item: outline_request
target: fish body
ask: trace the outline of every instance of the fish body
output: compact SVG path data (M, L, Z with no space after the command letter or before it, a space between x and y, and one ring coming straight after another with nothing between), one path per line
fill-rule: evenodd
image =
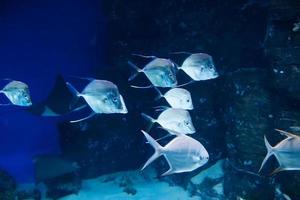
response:
M195 53L186 58L183 63L179 69L183 70L187 75L195 81L200 81L212 79L216 78L219 76L214 65L213 59L210 55L203 53Z
M116 85L109 81L103 80L93 80L88 84L78 96L80 97L80 96L84 98L85 99L87 103L95 113L106 113L104 114L113 113L123 113L123 114L127 113L127 109L124 102L123 98L120 94Z
M67 87L74 93L75 97L76 98L83 97L87 103L93 111L88 117L79 120L73 121L70 122L78 122L90 118L96 114L109 114L118 113L125 114L128 112L123 98L120 94L117 86L113 83L109 81L105 80L99 80L93 79L83 90L80 94L71 84L67 82Z
M172 88L164 94L163 95L160 93L162 97L166 98L165 99L173 109L174 108L189 110L193 110L194 107L193 106L191 95L189 91L183 88Z
M188 111L183 109L167 108L159 115L157 119L153 119L153 118L145 114L142 114L143 116L151 121L151 123L155 123L156 122L162 126L163 128L182 133L183 134L192 134L196 132L195 128L192 121L191 117ZM171 135L173 133L169 131Z
M1 91L10 101L13 105L22 106L31 106L32 104L28 85L20 81L17 81L13 80L7 84Z
M147 64L143 69L138 68L137 66L130 62L129 63L136 71L136 73L128 79L133 80L137 75L137 74L141 72L144 73L154 87L163 87L165 88L170 87L174 87L177 85L176 70L175 64L170 60L169 59L159 58L155 58Z
M264 138L266 147L268 152L264 160L263 161L259 171L263 168L264 165L267 161L270 156L274 155L279 164L279 167L272 173L275 173L286 170L300 170L300 137L291 133L285 132L286 131L276 130L278 131L282 134L286 136L287 137L276 145L276 146L272 147L267 140L266 137Z
M194 170L202 166L207 163L209 159L209 155L206 149L201 143L194 139L188 136L184 135L179 135L168 143L167 145L163 147L152 138L149 134L144 131L142 131L148 142L152 145L155 150L155 152L149 159L145 164L142 169L143 170L145 168L157 158L163 155L166 159L170 167L168 171L163 174L163 176L172 174L176 173L189 172Z

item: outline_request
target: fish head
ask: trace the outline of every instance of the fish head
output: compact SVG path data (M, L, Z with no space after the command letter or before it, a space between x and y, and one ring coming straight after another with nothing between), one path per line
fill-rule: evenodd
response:
M182 95L177 99L181 102L179 103L183 106L180 108L188 110L193 110L194 107L193 106L192 99L190 94L186 94Z
M197 54L193 54L184 61L182 66L181 69L195 81L199 81L213 79L217 78L219 75L215 67L212 57L207 54L199 53Z
M184 119L183 121L179 121L177 124L176 131L177 129L179 133L180 132L184 134L194 134L196 131L194 126L191 120L192 119Z
M19 106L25 106L27 107L32 105L31 96L30 98L29 89L27 88L14 88L14 89L6 91L4 91L4 92L8 98L11 102L13 104Z
M193 155L192 158L194 164L199 167L202 166L207 163L209 159L209 155L205 148L204 147L200 149L202 150L198 152Z
M111 91L102 95L98 104L101 108L104 113L127 113L127 109L125 105L124 101L122 97L118 92Z

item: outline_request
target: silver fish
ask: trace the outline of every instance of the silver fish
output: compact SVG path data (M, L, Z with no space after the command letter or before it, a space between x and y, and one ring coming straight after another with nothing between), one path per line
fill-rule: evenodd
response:
M153 86L158 87L165 87L163 88L170 87L175 87L177 84L176 71L176 67L174 63L171 60L162 58L155 58L147 64L143 69L138 68L136 65L131 62L128 62L129 65L136 70L136 74L135 72L128 80L130 81L134 79L139 73L144 73L149 80L152 84ZM148 88L152 86L141 87L137 86L133 86L133 87L142 88Z
M152 126L155 122L156 123L160 124L163 128L167 129L184 134L192 134L196 132L195 128L192 121L191 117L188 111L183 109L167 108L159 115L157 119L155 119L143 113L142 112L142 116L150 121ZM171 135L174 132L170 132Z
M100 114L104 114L119 113L125 114L128 112L123 98L115 84L109 81L105 80L99 80L93 79L83 90L80 94L71 84L67 82L67 86L74 94L76 98L83 97L87 103L93 111L88 117L79 120L73 121L70 122L76 122L84 120L89 118L93 116L98 113Z
M210 55L203 53L194 53L196 54L192 54L185 59L183 63L183 64L177 68L182 70L190 77L195 81L200 81L212 79L216 78L219 76L214 65L212 57Z
M169 90L164 94L161 93L160 90L155 87L156 91L160 94L159 95L157 99L162 98L164 98L169 104L172 108L175 108L189 110L193 110L194 107L193 106L191 95L189 91L185 89L181 88L173 88Z
M161 175L163 176L168 175L176 173L189 172L194 170L202 166L207 163L209 159L209 155L206 149L201 143L194 139L186 135L180 134L172 140L165 146L163 147L148 134L144 131L142 131L147 140L152 146L154 148L155 152L147 161L142 168L142 170L146 168L149 164L162 155L165 157L169 165L170 169Z
M267 154L263 161L259 170L260 172L263 167L269 158L270 156L274 155L277 160L279 164L279 167L272 172L272 174L277 173L281 171L288 170L300 170L300 136L284 131L276 129L276 131L280 132L283 135L287 137L276 145L276 146L272 147L267 140L265 136L264 137L265 144L267 149Z
M31 106L32 104L28 85L20 81L13 80L7 84L1 91L0 89L0 93L3 93L10 101L13 105L22 106Z

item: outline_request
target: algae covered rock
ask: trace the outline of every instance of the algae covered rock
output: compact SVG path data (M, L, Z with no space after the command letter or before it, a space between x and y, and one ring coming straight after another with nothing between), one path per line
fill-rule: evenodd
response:
M254 193L258 199L258 197L262 198L266 189L262 190L261 188L268 188L268 179L261 178L256 174L265 155L265 145L262 137L271 130L273 126L272 117L272 100L270 92L266 85L269 78L267 73L263 70L252 68L254 69L246 69L237 71L227 76L225 80L227 86L225 88L223 92L226 92L228 99L225 106L225 110L224 121L227 127L226 135L226 139L228 162L232 167L225 171L225 189L226 196L232 197L238 195L242 197L251 197ZM242 176L245 178L240 178Z
M15 198L16 183L14 179L6 172L2 170L0 170L0 199L3 200L14 200Z
M225 122L227 126L226 139L228 158L235 166L257 172L261 163L261 161L264 157L265 149L263 138L264 134L268 133L273 127L272 116L273 118L272 109L272 99L269 91L265 84L268 80L268 75L265 71L257 69L251 69L247 70L241 70L233 73L227 77L228 85L226 91L229 97L225 117Z
M299 49L300 41L300 33L296 26L299 22L300 8L300 2L291 0L284 1L280 0L272 0L270 7L266 37L265 44L265 52L271 64L271 69L273 73L273 78L274 88L279 91L284 95L290 96L299 100L300 98L300 90L299 86L300 72L300 47Z

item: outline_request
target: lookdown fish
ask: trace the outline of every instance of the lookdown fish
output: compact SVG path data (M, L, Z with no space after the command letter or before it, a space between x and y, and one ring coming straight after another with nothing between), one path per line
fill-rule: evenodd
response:
M272 174L277 173L281 171L288 170L300 170L300 136L284 131L276 129L276 131L280 132L282 135L286 136L286 138L273 147L270 145L265 136L264 137L265 144L267 149L267 154L263 161L259 170L260 172L263 167L269 158L270 156L274 155L279 164L279 167L272 172Z
M185 89L181 88L173 88L169 90L164 94L162 94L158 88L154 87L156 91L157 91L159 95L157 99L164 98L169 104L172 108L175 108L189 110L193 110L194 107L193 106L191 95L189 91Z
M216 78L219 76L214 65L213 59L210 55L203 53L194 53L196 54L192 54L185 59L181 66L177 66L179 70L183 70L189 77L193 79L193 81L200 81L212 79Z
M150 121L151 121L150 128L155 123L157 123L162 126L162 128L168 129L173 131L182 133L183 134L192 134L196 132L194 125L193 125L191 117L188 111L183 109L167 108L159 115L157 119L155 119L143 113L142 112L142 116ZM170 132L171 135L174 132Z
M73 121L70 122L78 122L90 118L96 114L105 114L120 113L125 114L128 112L122 96L119 92L118 87L113 83L109 81L105 80L103 80L89 79L90 83L85 87L81 93L76 90L71 84L67 82L67 86L74 94L76 98L83 97L92 110L93 111L89 116L79 120Z
M141 56L143 57L150 58L154 58L149 63L145 65L143 69L141 69L131 62L129 60L128 64L136 71L128 80L131 81L140 73L144 73L149 80L152 84L153 85L148 86L133 86L131 87L142 88L149 88L153 86L158 87L165 87L163 88L170 87L175 87L177 84L176 71L176 67L174 63L169 59L162 58L158 58L154 56Z
M12 80L1 90L0 89L0 93L2 93L10 100L11 104L2 104L5 105L9 105L26 106L31 106L32 104L28 85L20 81Z
M209 159L209 155L206 149L201 143L194 139L186 135L176 133L172 133L178 135L166 145L163 147L148 134L144 131L142 131L147 140L155 150L154 154L149 158L142 168L142 170L146 168L149 164L162 155L164 156L167 161L169 166L169 170L162 174L162 176L168 175L176 173L189 172L194 170L202 166L207 163Z

